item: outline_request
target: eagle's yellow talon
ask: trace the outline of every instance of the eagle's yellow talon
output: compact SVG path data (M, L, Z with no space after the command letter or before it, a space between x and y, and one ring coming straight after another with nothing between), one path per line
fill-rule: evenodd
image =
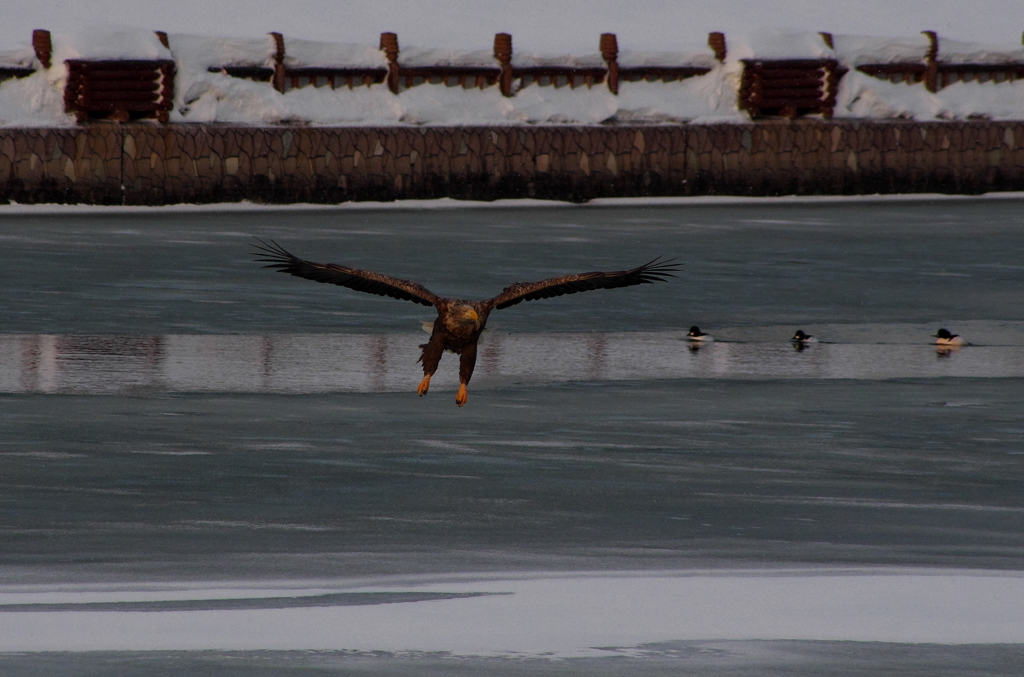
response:
M466 386L465 384L461 384L458 392L456 398L456 403L461 407L465 404L468 398Z
M418 395L421 396L425 395L428 391L431 378L431 376L427 374L420 383L417 389Z

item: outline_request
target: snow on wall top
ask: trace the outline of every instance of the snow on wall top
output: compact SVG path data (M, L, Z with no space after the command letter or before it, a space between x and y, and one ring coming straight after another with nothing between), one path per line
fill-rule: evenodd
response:
M473 51L419 47L402 47L399 52L398 64L411 67L442 66L474 67L497 67L498 63L491 50L477 50Z
M628 68L637 67L701 67L712 68L719 65L709 48L705 47L702 52L697 50L676 52L653 52L633 50L624 50L619 52L617 60L620 67Z
M760 33L745 35L727 35L727 61L734 62L745 59L783 60L792 59L835 59L835 53L824 41L820 33L794 33L790 34L776 31L767 31Z
M161 43L154 31L135 29L113 30L101 28L86 28L73 32L54 34L51 38L53 47L52 60L54 64L69 60L81 59L88 60L143 60L172 59L172 53Z
M371 68L386 67L387 61L383 52L375 47L368 45L330 43L290 38L285 37L285 57L284 62L285 66Z
M466 51L417 47L401 47L397 63L408 67L439 66L494 67L500 65L491 50ZM620 67L660 66L665 67L712 67L717 64L711 51L705 47L703 51L657 52L630 50L619 51L617 61ZM515 67L549 67L553 66L583 68L605 67L604 57L598 52L580 55L525 52L513 52L511 64ZM292 41L288 41L287 50L290 54Z
M35 60L35 54L32 46L25 46L23 47L0 51L0 67L31 67Z
M170 34L167 39L180 70L197 70L204 71L209 68L218 68L224 66L273 66L276 49L274 41L270 35L266 35L251 39L237 38L213 38L182 34Z
M991 64L1013 62L1024 63L1024 45L990 45L952 40L938 36L938 60L945 63L966 63Z
M833 35L834 52L839 60L846 65L854 67L860 65L904 62L909 63L923 63L930 46L928 38L923 33L907 37L876 37L849 35Z
M563 55L522 52L514 52L511 63L515 67L527 67L566 66L578 68L585 68L604 67L605 63L601 55L597 53L578 55Z

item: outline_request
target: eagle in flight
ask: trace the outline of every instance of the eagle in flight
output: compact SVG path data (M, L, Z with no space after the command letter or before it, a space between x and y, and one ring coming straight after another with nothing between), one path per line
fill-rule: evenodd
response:
M428 342L420 346L422 353L419 359L423 366L424 377L417 388L420 396L427 393L431 379L445 350L458 354L460 358L460 385L455 402L461 407L467 402L467 387L475 367L478 341L492 310L507 308L522 302L599 289L609 289L664 281L680 268L673 260L656 259L634 269L611 272L593 272L565 275L535 282L517 282L507 287L495 297L480 301L471 301L441 297L415 282L332 263L316 263L298 258L276 243L259 240L257 260L280 272L322 283L334 284L358 291L405 300L436 308L437 313Z

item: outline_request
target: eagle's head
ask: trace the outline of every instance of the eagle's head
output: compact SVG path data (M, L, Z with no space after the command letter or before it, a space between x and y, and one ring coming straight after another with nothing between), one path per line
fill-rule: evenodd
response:
M451 306L450 311L445 319L445 323L448 329L454 333L462 335L466 335L478 332L481 328L481 324L479 316L475 308L468 304L463 303Z

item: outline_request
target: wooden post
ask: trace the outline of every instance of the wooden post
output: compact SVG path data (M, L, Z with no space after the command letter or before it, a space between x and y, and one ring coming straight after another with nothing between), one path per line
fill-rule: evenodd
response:
M825 119L829 119L833 117L839 79L843 74L837 61L831 60L826 63L824 82L824 97L821 112Z
M937 59L938 53L937 34L933 31L921 31L928 38L930 45L925 57L926 65L926 70L924 78L926 89L930 92L934 93L938 91L938 68Z
M174 81L175 71L174 66L162 65L160 69L161 73L161 103L169 105L173 103L174 89ZM156 119L162 124L167 124L169 120L169 110L163 109L155 112ZM161 43L165 48L169 49L169 40L166 32L162 31L155 31L155 33Z
M600 36L599 48L603 58L607 65L608 72L607 77L607 84L609 89L613 94L617 95L619 90L619 71L617 61L618 48L617 43L617 36L613 33L605 33Z
M51 66L52 44L50 31L43 29L37 29L33 31L32 42L36 55L42 66L48 70Z
M834 45L833 36L830 32L818 32L823 41L830 49L834 49Z
M399 46L397 34L392 32L382 32L380 36L380 49L385 52L388 63L388 72L386 78L386 82L391 92L398 95L400 85L399 74L399 66L397 61L399 53Z
M512 52L512 35L505 33L496 33L494 40L494 56L499 62L501 70L499 77L499 85L501 93L507 97L512 97L512 82L513 76L511 64Z
M164 124L168 123L170 110L173 106L174 92L174 83L176 70L173 63L165 63L160 66L161 78L161 93L160 102L166 109L156 111L156 117L159 122Z
M743 59L743 69L738 97L738 108L747 110L752 120L760 117L763 85L763 79L760 64Z
M724 62L727 54L726 45L726 41L724 33L720 32L710 32L708 39L708 44L714 53L716 59L720 62Z
M273 85L276 90L283 94L285 91L286 73L284 63L285 49L283 35L277 32L272 32L268 34L273 38L275 45L274 66Z

